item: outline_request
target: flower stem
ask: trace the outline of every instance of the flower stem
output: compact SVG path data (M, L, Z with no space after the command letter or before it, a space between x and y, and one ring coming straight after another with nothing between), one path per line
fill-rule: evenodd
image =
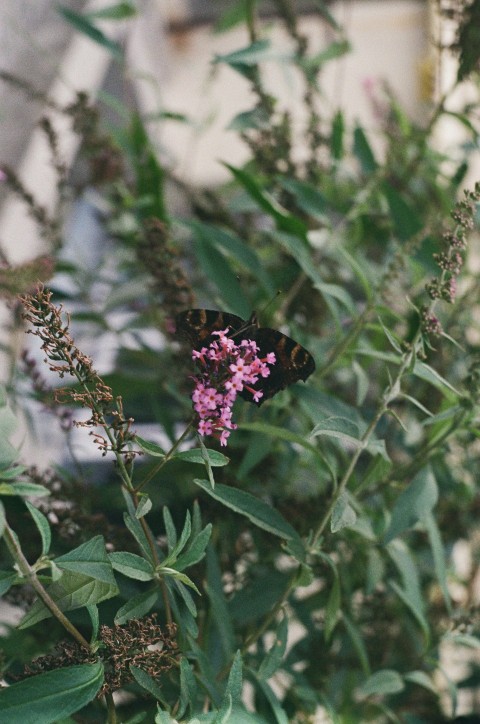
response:
M24 555L17 537L13 530L6 523L4 534L4 539L10 553L18 568L33 588L39 597L52 614L82 647L89 651L91 650L89 643L69 620L53 600L39 580L35 571L30 565Z
M173 456L179 446L192 430L193 426L193 419L192 419L182 434L161 460L147 475L135 489L135 493L139 492L163 467Z

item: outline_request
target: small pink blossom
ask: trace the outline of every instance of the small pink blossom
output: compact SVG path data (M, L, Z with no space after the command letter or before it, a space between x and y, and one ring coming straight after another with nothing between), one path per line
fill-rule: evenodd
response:
M263 396L263 392L252 387L258 382L259 376L266 378L270 373L269 365L275 364L275 353L269 353L262 360L258 356L259 349L255 341L243 339L238 345L228 334L229 329L214 332L216 339L207 347L192 351L192 359L200 364L201 369L195 377L195 388L192 394L192 402L198 418L197 430L201 436L213 436L220 440L220 445L225 446L231 433L237 426L232 420L232 407L238 394L245 390L252 395L252 400L257 403Z

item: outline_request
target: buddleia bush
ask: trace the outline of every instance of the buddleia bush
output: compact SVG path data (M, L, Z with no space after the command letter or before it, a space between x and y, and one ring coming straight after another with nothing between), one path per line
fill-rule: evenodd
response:
M112 129L84 92L62 109L82 143L74 174L64 167L54 119L41 120L58 175L59 207L53 214L42 207L13 168L2 167L3 183L27 205L50 252L24 265L0 269L1 289L9 304L15 341L22 332L25 351L11 350L12 371L2 403L1 528L3 538L0 592L19 612L20 624L3 628L1 721L248 722L364 721L433 722L456 717L459 688L477 688L477 671L471 654L479 645L475 570L478 508L479 292L474 269L479 187L466 182L477 134L477 101L453 113L470 135L469 143L448 155L433 142L437 125L449 110L450 95L432 103L422 125L411 120L389 87L367 85L377 124L372 131L342 110L326 111L321 88L325 68L350 51L349 40L324 3L316 3L316 14L329 30L328 48L309 41L293 3L276 0L274 21L260 2L235 3L218 26L224 30L241 23L250 35L246 45L212 60L243 78L254 100L230 124L249 152L242 167L225 162L230 180L216 188L196 188L152 149L147 119L126 105ZM69 242L61 220L95 189L105 246L91 269L62 251ZM49 470L27 465L30 454L10 442L22 409L30 420L33 441L40 425L62 433ZM300 129L264 79L266 61L290 65L302 90L304 124ZM457 23L461 60L456 86L477 72L465 21L475 12L474 4L442 11ZM98 17L62 11L67 22L118 56L119 48L100 30ZM75 440L90 435L93 465L75 458ZM23 79L2 75L35 102L40 95ZM135 11L127 2L105 9L108 16L126 19ZM105 370L95 359L114 339L114 359ZM449 661L462 655L468 671L458 680ZM289 44L277 49L271 30L281 25ZM159 115L166 122L190 122L168 108Z

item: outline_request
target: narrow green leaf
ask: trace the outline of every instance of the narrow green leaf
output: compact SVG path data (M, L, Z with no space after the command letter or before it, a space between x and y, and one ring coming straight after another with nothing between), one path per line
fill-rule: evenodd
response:
M204 460L202 454L201 448L195 448L177 453L172 457L172 459L176 458L185 461L200 464L204 464ZM230 461L228 457L218 451L207 449L209 462L212 467L219 467L227 465Z
M438 691L437 687L431 679L425 672L419 670L409 672L403 675L403 678L407 681L409 681L423 687L431 692L436 695L438 695Z
M161 575L166 577L168 576L188 587L193 589L200 596L200 592L195 584L186 574L182 573L171 567L160 565L162 566L157 567L157 572Z
M42 543L42 555L47 555L49 551L51 543L51 529L48 520L44 514L32 505L29 501L24 501L31 515L40 534Z
M243 678L242 669L243 665L241 653L237 649L229 674L226 690L226 695L231 697L232 704L235 706L243 704L242 703L241 699L243 687Z
M152 553L147 538L141 525L136 518L128 513L124 513L124 521L126 526L138 544L145 558L152 562Z
M178 579L173 579L175 589L180 595L188 611L194 619L197 615L197 610L195 602L187 587ZM194 584L190 582L194 588L195 588Z
M197 692L197 685L193 669L186 657L183 656L180 661L180 705L176 713L180 721L189 707L190 715L193 715L195 708L195 704Z
M148 494L141 494L139 503L135 512L136 519L140 519L147 515L152 508L152 502Z
M192 481L206 492L213 498L227 507L242 515L246 516L255 525L283 539L288 540L299 537L294 528L273 508L258 498L244 491L235 488L222 485L218 485L212 490L209 482L204 480L195 479Z
M59 12L69 24L70 24L79 32L89 38L94 42L108 49L116 58L121 59L123 54L120 45L110 39L98 28L91 23L87 18L63 6L57 6Z
M404 681L398 672L394 670L385 669L376 672L369 677L359 688L359 692L366 697L373 695L384 695L397 693L403 690L405 687Z
M334 574L333 584L330 591L325 612L325 623L324 627L325 639L327 643L329 642L333 632L339 619L341 600L341 594L340 583L337 571L334 567L335 576Z
M275 640L267 653L261 663L257 675L260 680L267 680L273 676L279 668L282 662L286 648L288 633L288 620L286 615L284 614L277 628Z
M256 683L264 694L271 708L276 724L288 724L289 719L286 713L282 707L278 698L266 680L255 676L255 672L252 672L255 677ZM249 721L245 715L244 718L239 720L238 724L243 721L247 724L249 724ZM254 724L254 720L250 723Z
M250 307L249 302L239 282L237 273L235 272L229 259L213 244L202 235L196 239L193 250L205 276L214 283L219 293L227 306L232 309L237 309L241 312L242 316L247 316L250 311Z
M65 554L56 558L55 563L59 568L84 575L98 580L113 586L116 586L111 563L107 553L103 536L99 535Z
M53 583L47 587L47 592L60 609L64 612L85 606L99 603L118 594L117 586L85 575L65 570L60 580ZM20 623L19 628L23 629L33 625L46 618L51 616L50 612L42 601L37 600L26 614Z
M114 620L116 625L121 625L134 618L140 618L148 614L155 605L158 598L158 594L157 590L151 590L138 594L125 603L116 613Z
M320 435L336 438L340 440L348 446L357 448L363 446L360 437L360 433L357 424L350 419L337 416L332 416L327 418L316 424L311 433L311 437L322 436Z
M357 514L349 502L349 495L344 492L337 500L333 508L330 525L331 532L335 533L345 527L350 527L354 525L357 519Z
M307 226L302 220L290 213L276 201L276 199L263 189L261 185L254 176L242 170L225 163L224 165L229 169L236 179L263 210L274 219L279 229L306 240Z
M163 506L163 517L167 539L169 555L176 549L177 545L177 534L176 530L170 511L167 506Z
M235 640L234 629L229 609L224 595L221 571L217 556L212 546L207 549L207 580L206 591L210 602L212 623L218 631L223 655L223 661L218 663L222 666L231 659L235 650Z
M193 538L186 551L179 556L176 562L175 567L179 572L199 562L204 557L206 548L210 539L212 528L212 524L208 524L205 529Z
M295 201L301 209L311 216L318 218L324 219L328 208L328 203L326 198L316 185L311 184L293 179L283 177L279 179L281 186L291 193L295 197Z
M143 451L154 457L165 457L165 451L157 444L153 442L144 439L138 435L135 435L135 441Z
M243 430L247 430L267 435L271 437L280 439L300 445L306 449L321 457L316 447L309 442L301 435L285 428L264 423L241 423L237 426Z
M370 145L364 132L360 126L356 126L354 130L354 144L353 151L358 160L363 171L368 174L373 173L377 167L377 163Z
M28 678L18 683L0 689L0 708L2 724L50 724L77 712L94 699L100 689L104 678L103 665L99 662L93 664L84 664L55 670Z
M461 397L461 393L447 380L443 377L433 368L421 361L416 360L413 370L413 374L425 381L428 382L445 393L445 388L454 393L457 397Z
M224 55L215 55L213 63L225 63L233 67L240 65L253 66L263 61L270 60L284 61L292 59L292 53L283 51L275 50L268 39L264 39L255 41L248 46Z
M434 517L431 512L425 515L423 521L427 530L433 557L435 570L442 592L446 608L449 615L453 615L451 598L448 588L446 563L444 547L442 543L440 532Z
M98 636L99 628L99 614L97 605L92 604L85 607L89 616L92 626L92 631L90 639L90 642L93 643L97 640Z
M38 484L23 482L19 482L15 483L6 483L0 484L0 495L6 495L11 496L16 495L28 497L42 497L50 495L50 491L44 486Z
M136 666L130 665L130 670L135 680L141 687L147 691L156 699L162 703L166 701L161 686L144 670Z
M400 193L387 182L382 183L382 189L388 203L395 233L401 241L406 241L419 232L423 225L422 221L413 207Z
M0 501L0 539L2 538L4 533L6 524L5 509L3 504L1 500Z
M342 620L361 664L363 672L366 676L369 676L371 671L366 648L362 637L357 627L344 612L342 615Z
M135 16L137 13L135 6L129 2L123 1L97 10L86 13L84 17L93 18L104 19L121 20Z
M150 562L144 558L133 553L127 552L113 552L108 555L113 568L129 578L143 581L152 580L154 576L154 569Z
M344 136L345 128L344 117L342 111L338 110L333 119L332 126L330 145L333 158L337 161L344 157Z
M419 521L424 521L426 517L432 510L436 504L438 499L438 489L436 481L430 468L425 466L415 477L408 487L401 493L394 506L390 525L384 539L386 544L391 541L403 532L411 528Z

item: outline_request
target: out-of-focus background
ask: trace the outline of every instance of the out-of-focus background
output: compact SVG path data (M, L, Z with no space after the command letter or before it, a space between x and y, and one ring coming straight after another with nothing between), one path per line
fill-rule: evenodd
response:
M65 103L80 89L97 98L104 94L136 105L154 119L160 112L185 113L191 120L190 124L152 120L148 127L160 155L182 175L200 185L213 185L228 177L222 159L238 165L247 158L247 148L227 126L236 113L248 107L248 84L228 67L212 65L213 57L245 46L247 40L245 28L216 33L216 23L233 3L226 1L205 2L201 0L138 0L138 16L124 21L98 20L97 26L127 49L127 73L108 51L73 30L51 0L4 0L0 7L0 69L27 81L54 102ZM387 81L409 115L420 122L432 94L448 84L449 68L439 66L435 47L440 31L434 2L415 0L352 0L328 4L351 43L352 51L327 67L324 83L326 107L341 107L350 118L359 118L366 127L375 123L371 97L378 82ZM0 161L13 167L38 199L49 206L55 202L54 174L49 168L44 140L35 125L44 111L42 101L34 102L11 83L0 82ZM40 253L40 241L20 202L5 198L4 192L0 197L0 250L11 261L20 261ZM301 29L309 35L319 52L329 44L329 29L316 11L315 2L297 3L302 10ZM275 92L295 110L295 95L299 93L294 75L272 60L267 77ZM94 13L109 5L103 0L66 0L61 6L76 12ZM62 151L67 162L73 162L77 150L74 138L65 132ZM288 50L287 36L278 31L272 38L275 48ZM302 117L297 113L298 151L301 155ZM268 2L260 5L268 19Z

